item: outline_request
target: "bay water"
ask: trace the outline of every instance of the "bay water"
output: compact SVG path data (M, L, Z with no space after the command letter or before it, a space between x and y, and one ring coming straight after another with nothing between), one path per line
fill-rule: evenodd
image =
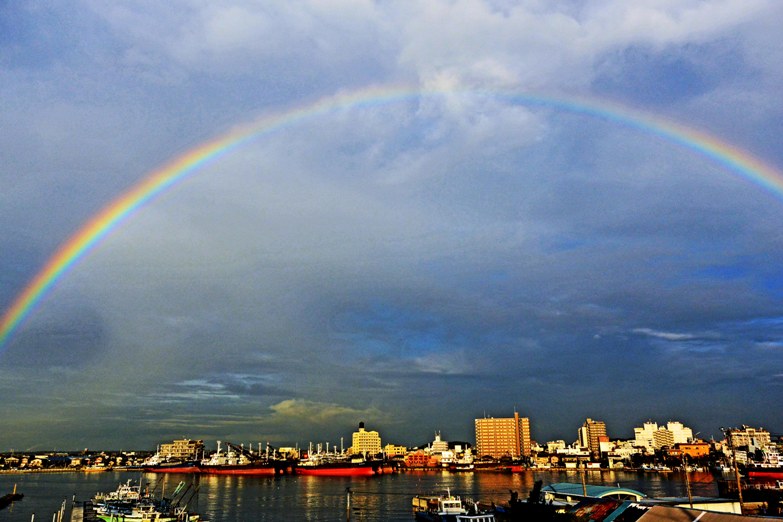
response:
M65 500L67 521L72 501L90 500L97 492L111 491L131 479L136 485L141 481L159 496L161 492L173 492L180 480L192 485L190 492L196 491L189 503L190 508L211 522L256 521L347 521L348 493L350 489L350 521L413 521L411 498L418 494L438 494L446 491L485 502L505 503L510 497L510 491L518 492L520 498L526 498L536 480L542 480L544 485L559 482L581 483L581 475L574 471L527 471L523 473L410 471L373 477L320 477L291 475L275 477L188 475L111 471L99 473L46 473L0 474L0 495L10 493L16 484L17 491L25 495L24 499L1 511L1 521L49 521ZM587 484L630 487L653 497L688 496L684 473L651 473L612 471L588 471L585 475ZM694 496L718 496L716 477L709 473L689 473L690 488Z

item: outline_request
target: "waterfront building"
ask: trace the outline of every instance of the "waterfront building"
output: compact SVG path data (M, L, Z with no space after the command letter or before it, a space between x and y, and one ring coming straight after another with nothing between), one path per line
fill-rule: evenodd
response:
M693 439L692 429L685 426L680 421L669 421L665 427L660 426L655 422L649 421L644 423L642 427L634 428L634 445L638 447L644 448L647 453L652 453L656 450L666 447L672 448L676 444L690 443Z
M529 417L520 417L518 412L514 412L514 417L508 418L494 418L494 417L475 419L476 452L478 456L490 456L494 458L509 457L514 459L530 455L531 439Z
M422 450L417 450L417 451L409 453L405 456L404 462L407 468L417 468L434 467L439 465L439 462L431 462L431 456Z
M600 445L601 441L608 442L605 423L604 421L596 421L588 417L585 422L578 431L579 443L580 447L588 450L593 458L599 458L601 453Z
M673 450L668 453L672 456L687 456L692 459L709 456L710 452L710 445L705 442L691 442L689 443L675 443Z
M665 428L661 427L653 433L653 445L655 449L660 449L664 447L670 448L674 446L674 438L672 432Z
M447 441L442 440L440 432L436 432L434 441L432 443L429 447L429 454L439 455L449 450L449 445Z
M405 446L401 446L392 444L387 444L383 447L383 451L387 457L403 456L407 453L407 449Z
M565 450L567 445L564 440L558 440L554 441L548 441L546 444L546 453L555 453L559 450Z
M204 445L203 440L180 439L174 440L170 443L164 443L160 445L159 455L165 458L176 460L195 460L203 458L204 452Z
M735 448L742 448L752 452L756 450L765 450L771 443L771 437L769 432L763 428L757 429L744 425L740 428L732 428L727 431L727 435L730 445Z
M648 453L654 453L654 448L653 435L658 429L657 423L650 421L646 421L643 426L634 428L634 445L643 449Z
M365 430L364 422L360 422L358 431L354 432L352 436L352 447L351 451L353 454L374 455L381 453L381 439L377 431L369 431Z
M528 417L523 417L519 419L520 427L520 438L521 454L524 456L532 456L532 445L531 430L530 421ZM514 415L518 415L516 411Z
M669 421L667 424L667 430L671 432L674 445L675 444L683 444L691 442L693 439L693 434L692 429L685 426L680 422L676 421Z

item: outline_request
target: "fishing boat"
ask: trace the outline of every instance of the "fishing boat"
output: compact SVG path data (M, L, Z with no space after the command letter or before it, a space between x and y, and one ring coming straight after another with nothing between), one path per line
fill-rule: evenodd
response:
M323 476L374 476L384 473L384 461L367 459L362 455L347 455L342 452L322 452L320 443L317 450L313 453L312 446L306 456L298 461L294 472L300 475Z
M141 467L144 471L154 473L197 473L200 471L199 466L199 462L190 460L184 461L177 459L164 457L158 452L152 456L145 460Z
M493 513L484 511L479 508L477 503L464 500L457 496L452 496L449 490L446 494L434 496L414 496L412 503L415 520L422 522L495 522L495 517Z
M106 513L98 513L97 518L105 522L133 522L137 521L162 522L198 522L202 519L199 514L189 514L185 508L176 508L167 513L160 510L155 506L150 504L134 506L129 510L119 510Z
M130 480L126 484L122 484L114 491L106 493L97 493L92 500L96 517L106 522L121 522L144 521L167 522L197 522L201 520L200 515L188 512L187 506L197 488L192 491L190 485L186 487L184 482L180 482L170 498L163 497L155 498L142 490L141 486L134 486ZM186 499L189 492L190 496Z
M130 479L125 483L120 483L116 490L108 492L98 492L93 498L93 502L100 504L113 501L130 502L136 502L142 499L141 485L134 485L132 479Z

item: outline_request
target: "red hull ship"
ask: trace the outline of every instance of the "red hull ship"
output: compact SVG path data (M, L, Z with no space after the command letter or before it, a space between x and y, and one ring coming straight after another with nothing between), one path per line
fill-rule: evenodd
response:
M759 480L770 481L783 480L783 467L747 467L745 471L749 480Z
M201 473L215 475L240 475L263 476L271 476L280 473L275 465L269 462L263 462L261 463L256 463L232 465L201 465L200 468Z
M319 444L317 453L308 452L305 458L300 460L295 470L298 475L343 477L341 476L373 476L383 474L385 465L388 472L392 470L389 465L380 460L370 460L358 455L351 457L341 452L329 453L322 453Z
M199 467L201 473L215 475L273 476L279 474L284 474L293 470L293 462L289 460L280 458L273 452L270 456L269 445L265 454L245 450L243 446L226 442L227 448L226 452L221 452L221 441L217 442L217 452L208 460L203 461Z
M337 477L344 476L374 476L383 472L380 463L375 464L370 462L353 463L346 462L344 463L326 463L310 465L304 464L300 464L296 469L296 474L314 476L333 476Z

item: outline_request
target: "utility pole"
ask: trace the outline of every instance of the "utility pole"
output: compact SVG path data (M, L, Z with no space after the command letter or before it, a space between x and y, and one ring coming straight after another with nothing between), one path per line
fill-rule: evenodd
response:
M685 453L682 453L682 459L683 469L685 474L686 488L690 506L691 510L693 507L693 501L690 483L689 476L689 472Z
M733 467L735 476L741 513L744 511L742 491L740 474L739 474L736 456L736 450L733 443L732 439L731 428L727 430L723 428L720 429L723 431L732 454Z
M581 469L581 475L582 483L583 495L586 499L587 496L586 481L586 476L587 462L584 462L584 468Z

